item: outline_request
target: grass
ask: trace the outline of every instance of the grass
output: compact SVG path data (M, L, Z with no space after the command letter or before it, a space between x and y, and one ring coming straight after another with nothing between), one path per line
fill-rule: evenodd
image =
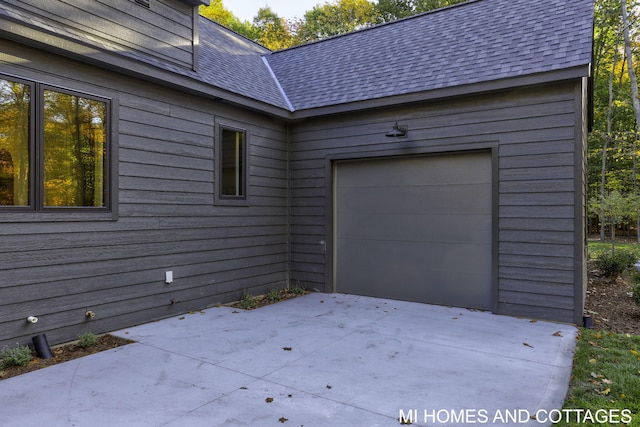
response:
M630 423L626 424L619 423L625 419L623 417L615 424L640 427L640 335L617 334L593 330L581 329L574 360L572 376L568 395L563 409L578 409L587 410L594 414L598 411L602 414L618 413L621 418L627 410ZM569 423L562 422L554 425L569 427L577 425L575 417ZM582 425L607 426L615 423L599 422L580 424Z
M611 242L589 241L588 244L588 251L590 259L595 259L599 254L604 253L611 253ZM620 250L632 252L640 259L640 246L636 243L627 243L617 242L615 245L615 249L616 251Z
M569 391L563 409L588 411L592 414L618 414L619 418L617 423L612 419L602 419L577 425L575 416L576 412L572 412L574 417L567 422L563 421L554 425L565 427L580 425L602 426L621 425L640 427L640 335L618 334L581 328L577 344ZM590 241L588 245L589 257L594 260L601 254L611 252L611 242ZM616 251L620 250L632 252L640 259L640 246L636 243L615 243ZM626 419L622 419L623 411L629 411Z

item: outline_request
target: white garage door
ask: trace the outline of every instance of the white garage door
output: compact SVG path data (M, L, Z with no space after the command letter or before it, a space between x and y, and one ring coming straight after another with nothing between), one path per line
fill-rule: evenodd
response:
M336 164L335 217L335 283L337 292L472 308L492 309L492 180L491 157L489 153L468 154L343 162Z

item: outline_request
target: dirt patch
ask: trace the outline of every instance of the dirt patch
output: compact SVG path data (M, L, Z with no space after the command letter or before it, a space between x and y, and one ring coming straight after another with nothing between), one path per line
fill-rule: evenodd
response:
M54 357L49 359L42 359L35 357L27 366L9 366L0 371L0 379L4 379L19 375L36 370L92 354L111 349L128 344L133 343L133 341L120 338L107 334L98 337L96 343L87 348L83 348L74 343L64 345L52 348L52 353Z
M631 294L632 286L628 275L623 275L616 279L611 279L604 276L595 267L592 261L588 264L588 281L587 296L585 306L585 314L591 316L594 322L594 329L627 334L640 335L640 307L635 302Z

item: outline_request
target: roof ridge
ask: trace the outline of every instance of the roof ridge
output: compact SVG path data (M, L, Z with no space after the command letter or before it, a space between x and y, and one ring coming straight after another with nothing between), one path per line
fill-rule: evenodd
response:
M210 18L200 14L197 15L201 18L208 21L208 22L213 24L225 31L227 31L236 35L256 46L261 48L265 50L266 52L270 53L274 52L272 50L255 41L236 31ZM474 1L476 0L471 0Z
M375 30L379 28L401 23L403 22L417 19L426 15L430 15L442 12L451 9L470 5L471 4L481 2L486 0L468 0L456 4L442 7L432 10L401 18L395 20L382 23L344 33L318 40L311 41L303 44L282 49L272 51L272 54L276 54L310 46L341 38L347 37L352 35L369 31Z

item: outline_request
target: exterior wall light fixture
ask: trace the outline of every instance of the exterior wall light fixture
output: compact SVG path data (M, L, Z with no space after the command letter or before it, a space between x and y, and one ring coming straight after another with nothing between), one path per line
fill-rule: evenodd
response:
M396 122L393 127L392 130L386 133L386 137L394 138L402 137L406 137L408 132L408 126L404 125L400 125Z

